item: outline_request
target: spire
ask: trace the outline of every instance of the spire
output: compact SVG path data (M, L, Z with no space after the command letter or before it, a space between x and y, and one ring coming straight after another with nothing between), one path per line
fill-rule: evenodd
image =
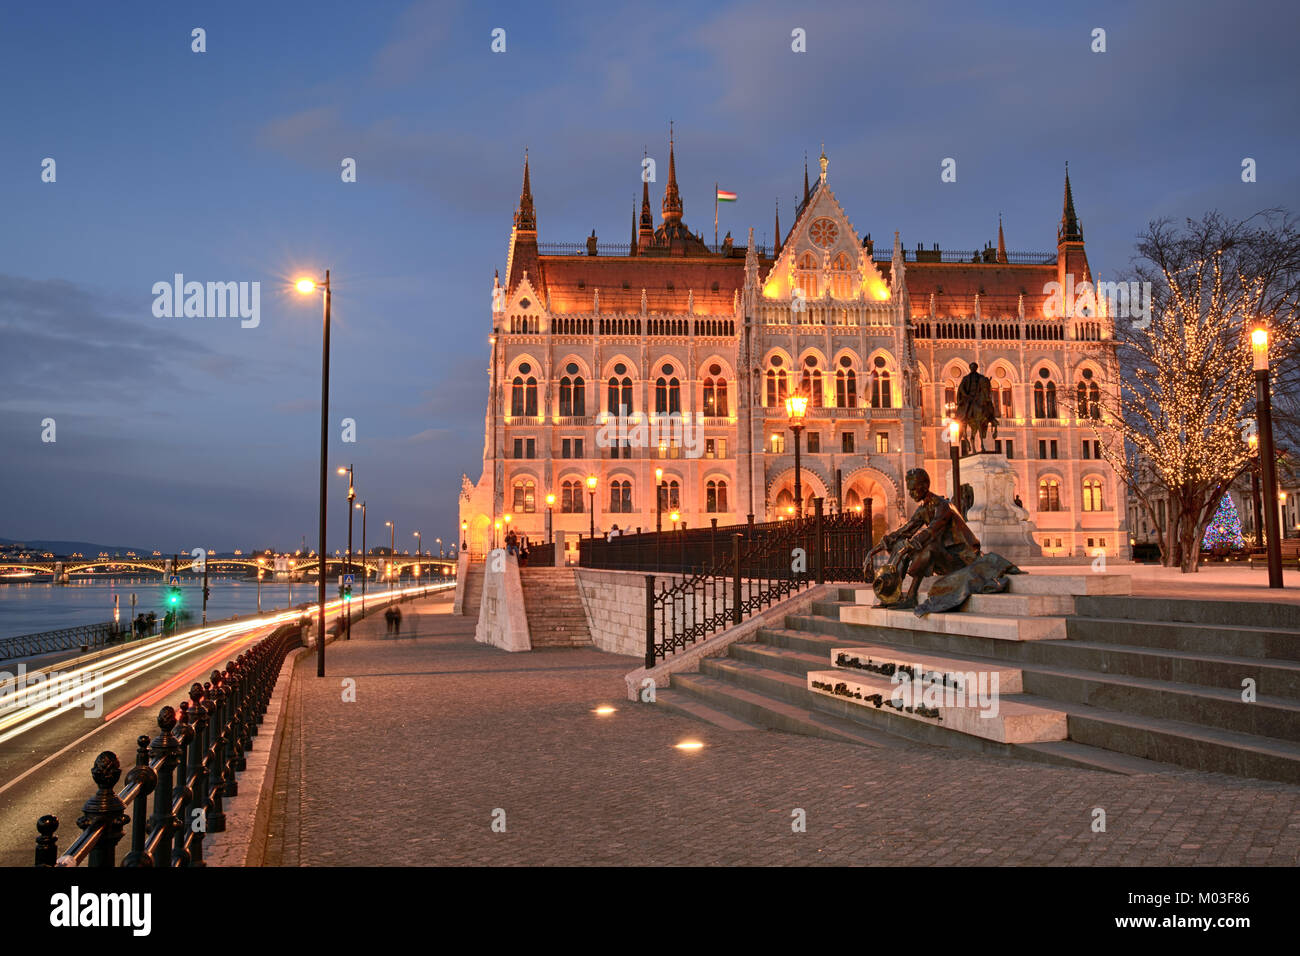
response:
M1004 237L1001 213L999 213L999 223L996 262L1003 264L1008 263Z
M822 150L819 158L820 172L820 184L824 185L826 181L828 164L828 159L825 153L824 142L822 145Z
M536 231L536 216L531 192L528 154L526 149L522 189L518 207L514 217L514 227L520 231Z
M634 199L631 228L631 237L629 251L629 256L636 256L638 247L638 225L636 204Z
M662 206L662 218L665 224L680 222L682 218L683 207L676 178L675 164L674 140L671 121L670 124L670 153L669 174Z
M1083 242L1082 229L1075 211L1068 171L1068 161L1066 167L1063 210L1061 222L1058 232L1058 242L1076 241Z
M779 220L779 199L776 203L775 224L775 234L773 258L779 256L781 249L781 237L782 235Z
M807 155L805 151L804 176L804 197L803 201L805 205L810 197L810 192L808 176L808 168Z
M648 182L645 172L645 168L643 164L642 185L642 195L639 230L642 242L647 243L653 238L654 226L649 197ZM643 149L643 159L646 157Z

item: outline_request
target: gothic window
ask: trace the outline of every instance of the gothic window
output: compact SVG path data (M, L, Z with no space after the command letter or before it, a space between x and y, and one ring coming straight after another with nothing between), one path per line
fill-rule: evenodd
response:
M568 417L573 415L573 383L571 377L565 376L561 378L559 385L559 415L563 417Z
M1101 418L1099 385L1093 380L1093 370L1084 368L1081 373L1081 378L1076 387L1076 399L1077 417L1099 419Z
M813 407L822 407L824 402L823 382L821 370L817 367L817 360L815 356L809 355L804 358L804 367L801 374L800 391L809 397L809 405Z
M716 480L710 479L706 485L706 512L713 513L723 513L728 511L727 498L727 481L720 479Z
M625 375L619 376L618 370L626 368L620 363L615 370L617 374L608 380L607 412L616 415L629 413L632 409L632 379Z
M513 416L520 416L524 415L525 399L524 395L525 393L524 380L521 375L516 377L512 380L510 414Z
M655 410L657 414L672 413L680 413L681 409L680 398L680 380L675 377L660 376L656 381L655 396ZM671 366L665 366L665 375L671 372Z
M534 481L530 479L515 480L513 487L513 510L517 513L535 513L536 487Z
M579 480L567 480L562 483L561 508L562 513L584 513L583 486Z
M893 408L892 392L890 375L884 357L876 356L873 362L873 369L871 383L871 407L876 408Z
M1039 511L1048 512L1056 512L1061 510L1060 491L1059 481L1054 478L1042 478L1039 483Z
M766 380L766 405L770 407L777 407L783 405L788 395L788 378L786 370L781 368L772 368L767 371ZM773 361L775 365L779 357L774 357Z
M817 258L812 252L806 252L800 257L796 269L796 286L803 290L804 298L810 300L819 297L819 266Z
M609 512L614 513L630 513L632 509L632 488L630 480L614 480L610 485L610 493Z
M832 264L831 281L831 295L837 299L848 299L853 297L852 291L853 285L849 257L845 254L840 252L835 258Z
M857 406L856 385L856 373L851 367L847 356L841 356L841 367L836 372L836 407L843 408L853 408Z
M1101 479L1093 475L1084 479L1083 486L1082 510L1095 512L1104 510Z
M1012 385L1007 370L1000 366L994 369L992 379L992 390L994 399L999 411L999 418L1014 418Z

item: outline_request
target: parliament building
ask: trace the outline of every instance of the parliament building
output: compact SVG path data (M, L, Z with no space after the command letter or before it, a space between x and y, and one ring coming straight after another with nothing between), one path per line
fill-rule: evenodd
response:
M627 242L541 243L527 157L504 270L494 280L482 474L464 478L460 502L463 539L479 555L510 528L535 540L546 539L548 515L569 540L587 532L656 527L656 473L662 469L664 527L672 511L689 527L775 520L794 514L795 462L785 398L800 389L809 396L801 450L801 489L808 511L820 496L827 511L869 511L877 534L900 524L912 510L902 479L909 468L926 467L939 494L952 495L946 420L969 362L991 378L1000 422L995 448L1007 457L1045 558L1128 554L1123 488L1098 452L1099 395L1117 390L1111 321L1102 310L1068 310L1054 291L1092 281L1067 171L1055 254L1007 253L1002 230L981 250L904 249L898 231L887 249L858 234L828 183L826 155L811 185L805 163L802 201L784 235L777 216L774 247L725 242L711 246L685 224L672 142L658 224L653 218L648 181Z

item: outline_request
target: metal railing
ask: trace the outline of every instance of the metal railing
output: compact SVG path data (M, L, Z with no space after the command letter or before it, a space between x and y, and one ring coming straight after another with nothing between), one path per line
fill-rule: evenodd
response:
M89 649L99 647L118 637L130 634L130 629L112 622L105 622L7 638L0 640L0 661L46 653L74 649Z
M147 735L138 736L135 762L120 793L114 790L122 771L116 753L104 750L95 760L91 773L98 790L85 804L77 823L82 832L61 856L58 852L58 817L46 814L37 821L36 866L116 867L115 854L128 822L131 826L131 848L120 865L130 867L203 866L204 835L226 830L223 798L238 795L237 773L246 768L246 753L252 749L287 652L301 641L298 624L286 624L221 669L212 671L209 682L193 683L178 709L164 705L156 721L161 732L151 740ZM147 812L150 794L154 798L152 816Z
M653 667L655 662L734 624L805 588L828 581L864 581L864 562L872 544L870 515L854 513L823 515L823 499L815 498L813 515L785 521L619 536L610 540L584 539L578 543L581 567L668 572L675 576L666 582L657 581L656 574L645 574L645 667Z

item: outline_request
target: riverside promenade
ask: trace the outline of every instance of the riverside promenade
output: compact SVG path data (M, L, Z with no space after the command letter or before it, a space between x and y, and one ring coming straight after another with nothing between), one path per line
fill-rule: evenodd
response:
M1294 865L1300 861L1300 787L1185 771L1125 776L945 750L903 741L869 747L760 730L725 730L626 700L622 676L639 662L589 649L560 649L511 654L473 641L474 621L451 613L450 595L405 604L400 636L387 635L380 613L354 626L352 641L329 644L327 678L316 678L314 654L301 656L286 708L287 734L275 783L266 865L943 865ZM1105 833L1092 829L1098 807L1105 811ZM345 680L355 680L355 702L345 701ZM689 739L705 746L692 752L675 746ZM604 704L617 709L605 717L593 712ZM800 809L807 828L795 831Z

